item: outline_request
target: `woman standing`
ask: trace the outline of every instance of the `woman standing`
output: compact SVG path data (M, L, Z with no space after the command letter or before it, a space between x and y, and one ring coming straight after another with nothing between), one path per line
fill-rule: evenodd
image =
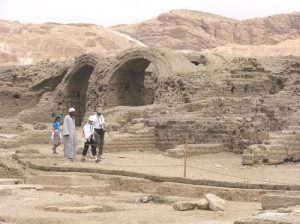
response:
M53 137L54 145L52 149L53 150L53 154L58 154L56 150L56 149L61 143L62 139L61 130L62 132L61 127L60 120L61 118L58 114L55 118L55 119L53 123L53 135L52 135Z

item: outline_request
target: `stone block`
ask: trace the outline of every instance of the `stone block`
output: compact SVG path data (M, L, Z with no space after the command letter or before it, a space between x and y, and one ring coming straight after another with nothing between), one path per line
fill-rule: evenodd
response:
M253 165L255 163L253 154L243 154L242 157L242 164L245 165Z
M70 194L84 195L91 196L97 196L110 195L109 185L83 185L81 186L65 186L61 187L57 186L46 186L45 189L56 192Z
M218 210L224 211L225 209L225 204L226 204L225 200L213 194L208 193L208 194L205 195L205 197L209 204L209 209L213 211L220 211Z
M197 204L194 202L186 202L180 201L173 204L174 211L175 210L179 211L183 211L194 210L196 208Z
M281 208L286 208L291 206L300 205L300 194L290 194L286 193L288 194L267 194L262 196L261 202L262 204L262 208L265 210Z
M48 127L47 123L43 123L39 122L37 124L36 122L33 126L35 130L46 130Z
M18 149L14 152L16 153L29 154L39 154L39 150L37 149L28 148L26 149Z
M207 210L209 209L209 204L207 200L205 199L201 199L197 201L196 204L198 209Z
M5 196L11 196L13 193L12 189L4 189L6 188L2 189L0 187L0 197Z
M24 180L22 179L14 179L0 178L0 185L8 185L19 184L23 184L24 182Z
M99 213L103 212L112 211L113 209L107 206L103 206L99 205L95 206L96 205L91 205L89 206L68 207L52 206L48 206L43 209L44 211L57 212L74 213Z
M224 144L218 143L212 143L210 144L188 144L188 156L192 156L206 154L211 154L220 152L225 151L225 147ZM184 157L185 145L179 145L175 147L176 148L166 150L166 155L169 156L173 157L180 158Z
M26 183L31 184L40 184L46 186L46 185L61 186L76 186L93 185L97 185L101 183L101 181L93 179L91 176L85 176L67 175L47 175L43 176L27 176L26 179Z

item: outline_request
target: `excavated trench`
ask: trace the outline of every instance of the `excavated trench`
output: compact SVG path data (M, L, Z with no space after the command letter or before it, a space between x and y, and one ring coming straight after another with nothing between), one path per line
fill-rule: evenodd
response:
M287 191L283 189L282 190L252 189L248 189L229 187L223 187L203 185L176 182L159 180L158 176L156 181L133 177L117 175L90 174L78 173L74 173L66 172L68 173L39 172L39 175L35 176L28 176L24 179L26 184L34 184L43 185L46 190L63 193L92 196L98 196L109 195L114 191L122 191L135 192L165 196L175 196L197 198L204 197L205 194L212 193L217 195L229 201L254 202L260 201L262 196L268 193L286 193ZM299 189L294 191L289 191L289 193L299 193Z
M27 176L25 180L26 184L39 184L44 186L48 189L52 191L64 193L90 195L105 195L110 193L110 191L119 191L140 192L150 194L156 194L166 196L201 197L207 193L213 193L227 200L236 201L257 202L265 193L300 192L300 186L289 184L263 183L235 182L231 181L222 181L203 179L194 179L175 177L162 176L131 171L106 169L102 167L97 168L61 166L56 165L52 166L42 165L38 163L39 159L26 160L21 154L17 153L14 157L18 162L26 166L33 171L38 172L38 176Z

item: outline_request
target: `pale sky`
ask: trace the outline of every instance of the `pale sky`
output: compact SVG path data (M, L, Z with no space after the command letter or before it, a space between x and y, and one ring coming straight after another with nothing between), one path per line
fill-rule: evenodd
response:
M70 23L89 23L98 24L104 26L110 26L120 24L134 23L153 18L162 13L167 12L173 9L188 9L208 12L237 19L244 19L269 16L274 14L285 13L300 11L300 0L0 0L0 20L18 21L26 23L42 23L47 22Z

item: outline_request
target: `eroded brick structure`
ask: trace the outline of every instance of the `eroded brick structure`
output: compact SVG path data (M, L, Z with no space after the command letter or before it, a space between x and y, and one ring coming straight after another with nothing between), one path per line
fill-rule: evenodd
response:
M168 77L179 73L195 71L194 65L189 62L183 55L174 53L167 50L163 50L142 48L142 49L127 50L115 58L102 58L93 54L80 56L75 62L73 66L66 75L58 89L56 99L58 106L58 110L64 110L71 106L78 109L77 125L80 125L87 111L94 111L96 107L100 106L107 109L118 106L137 106L150 105L158 102L162 100L161 95L165 95L158 88L161 82ZM165 98L170 101L170 96Z
M63 113L71 106L76 108L77 112L76 125L81 125L85 118L94 112L97 107L103 107L113 130L119 132L119 138L107 143L107 148L111 149L117 147L116 142L121 142L124 149L144 148L149 149L156 148L163 151L176 149L187 141L193 145L194 150L207 150L215 146L221 149L244 154L243 159L243 164L264 163L279 163L287 160L296 161L300 159L299 139L300 127L299 113L300 109L299 97L300 69L300 58L254 58L224 57L220 55L192 53L185 54L164 49L138 48L125 51L118 56L109 58L93 54L87 54L77 58L72 65L57 72L51 88L42 95L39 102L34 109L27 109L21 112L19 116L23 121L30 122L30 116L35 115L35 119L42 121L51 110ZM40 84L34 84L33 91Z

